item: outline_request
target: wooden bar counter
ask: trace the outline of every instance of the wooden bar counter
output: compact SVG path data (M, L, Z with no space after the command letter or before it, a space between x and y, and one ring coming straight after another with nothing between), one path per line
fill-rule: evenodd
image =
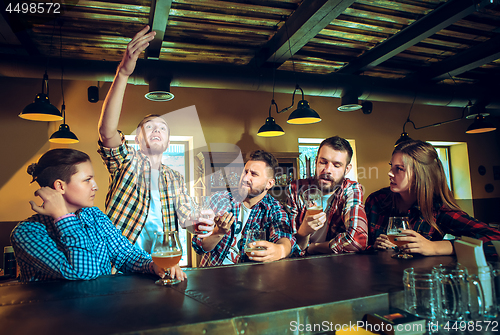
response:
M133 274L105 276L89 281L59 281L25 283L11 282L0 284L0 328L2 334L115 334L119 333L164 334L286 334L298 333L295 329L302 324L346 324L357 322L366 313L389 307L389 300L401 295L403 270L408 267L429 268L441 263L448 264L455 261L454 257L417 257L407 260L390 258L392 251L382 251L374 253L321 256L298 259L289 259L267 264L249 264L212 268L186 270L188 280L172 287L162 287L154 284L155 276Z

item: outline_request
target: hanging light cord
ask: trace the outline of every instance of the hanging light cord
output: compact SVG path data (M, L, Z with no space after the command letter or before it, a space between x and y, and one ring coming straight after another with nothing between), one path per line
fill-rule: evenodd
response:
M64 70L62 56L62 22L61 20L59 28L60 42L60 53L61 73L61 86L62 104L61 111L63 115L63 124L65 124L65 103L63 86L63 82Z
M449 120L428 125L419 127L416 127L413 121L411 121L410 117L413 106L416 99L416 92L409 111L407 119L404 124L403 127L403 133L405 133L405 127L407 123L411 123L412 124L414 129L418 130L430 127L438 126L449 123L461 120L465 117L465 110L471 107L472 105L471 101L469 100L467 104L462 110L462 114L460 118L457 118ZM456 83L452 76L448 73L453 81L456 86Z
M291 50L291 47L290 38L287 25L286 20L284 21L285 27L285 29L287 37L289 50L290 55L290 59L292 63L292 67L295 83L296 83L294 91L292 97L292 102L290 106L286 107L278 112L278 113L282 113L287 111L293 107L294 105L294 100L295 92L299 89L301 90L302 94L302 100L304 100L304 95L303 91L299 86L297 82L297 76L295 70L294 62L293 57Z
M49 64L50 57L52 54L53 41L53 37L55 33L55 26L56 22L54 20L53 28L50 41L49 52L47 56L46 63L45 73L44 73L42 85L42 93L47 95L48 97L49 95L49 91L48 76L47 72Z

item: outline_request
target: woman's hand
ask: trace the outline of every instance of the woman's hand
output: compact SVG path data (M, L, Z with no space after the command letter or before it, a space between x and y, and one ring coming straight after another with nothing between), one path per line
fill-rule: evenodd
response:
M398 241L406 242L408 243L399 248L408 253L417 253L425 256L446 255L450 255L454 253L452 243L448 241L431 241L427 239L418 233L412 230L404 230L400 233L408 235L406 236L397 238Z
M170 278L174 279L175 278L176 278L181 281L185 281L183 280L187 278L187 276L182 270L178 264L174 266L170 268L169 267ZM153 270L155 274L162 278L165 278L166 274L164 269L159 267L156 263L153 262Z
M181 281L184 281L184 279L187 279L187 275L182 270L178 264L169 269L170 271L170 276L173 280L175 278Z
M42 187L35 192L35 196L40 197L43 201L41 206L36 205L34 201L30 201L31 206L32 210L40 214L50 216L55 219L56 219L71 212L66 208L66 203L61 193L49 187Z
M385 234L380 234L379 237L377 237L374 244L374 248L383 250L390 249L394 248L396 245L391 242Z

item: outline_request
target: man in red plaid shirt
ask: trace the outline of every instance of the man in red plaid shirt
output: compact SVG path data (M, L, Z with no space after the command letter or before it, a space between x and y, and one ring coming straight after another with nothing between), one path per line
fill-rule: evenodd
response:
M367 245L367 222L363 202L363 192L360 184L345 177L352 167L351 162L353 151L348 141L337 136L323 140L320 145L316 159L316 172L314 177L298 180L291 183L287 190L288 195L287 204L292 216L292 221L297 232L295 236L302 255L306 254L319 254L355 252L364 250ZM323 211L314 215L307 214L306 204L300 195L309 188L319 188L323 195L322 203Z

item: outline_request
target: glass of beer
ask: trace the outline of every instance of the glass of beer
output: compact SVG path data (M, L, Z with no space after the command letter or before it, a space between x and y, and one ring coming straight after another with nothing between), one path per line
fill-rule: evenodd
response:
M389 222L386 233L390 242L396 245L399 249L398 253L391 256L394 258L401 258L405 259L412 258L412 255L404 252L399 248L403 246L409 242L404 241L398 241L394 239L400 237L404 237L407 235L400 232L403 230L407 230L410 229L409 222L407 217L389 217Z
M322 191L318 188L314 187L306 190L301 193L302 200L306 207L306 215L311 216L319 213L323 211L322 199L323 195Z
M180 280L170 278L170 273L169 269L179 263L182 256L182 250L177 231L165 231L155 233L151 254L153 260L159 267L164 269L165 273L165 278L157 280L154 284L168 286L178 284Z
M194 226L195 230L194 230L196 234L204 234L208 232L204 231L203 231L199 229L200 224L201 225L205 225L205 223L201 223L199 222L199 218L204 218L208 219L210 216L207 214L201 214L201 211L209 210L211 209L210 202L210 196L199 196L194 199L193 198L194 203L192 206L192 214L193 212L192 218L195 222Z
M250 229L247 235L247 237L245 245L244 250L247 256L251 257L251 252L264 250L267 248L260 246L253 246L252 243L258 241L267 241L266 236L266 230L262 228L253 228L255 229Z

